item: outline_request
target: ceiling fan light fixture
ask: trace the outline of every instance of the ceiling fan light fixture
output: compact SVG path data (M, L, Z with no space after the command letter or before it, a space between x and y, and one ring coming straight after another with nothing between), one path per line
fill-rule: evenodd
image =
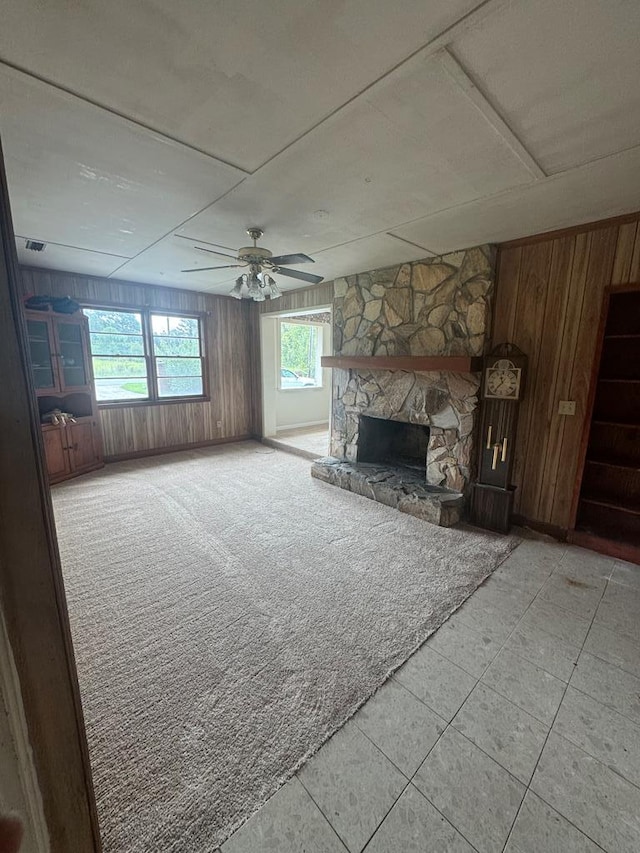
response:
M229 294L229 295L237 299L242 299L243 297L242 291L245 283L243 274L237 278L235 284Z
M248 277L248 288L249 296L258 302L261 295L264 299L264 296L261 291L261 282L259 276L254 270Z
M266 294L267 298L274 299L280 298L282 294L275 280L271 276L265 275L265 279L267 284L266 290L267 290Z

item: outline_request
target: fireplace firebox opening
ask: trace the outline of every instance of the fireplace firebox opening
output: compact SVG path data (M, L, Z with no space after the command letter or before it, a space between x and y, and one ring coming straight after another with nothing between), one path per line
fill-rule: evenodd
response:
M426 473L426 460L430 433L429 426L359 415L359 434L357 456L357 462L381 463L387 465L405 467Z

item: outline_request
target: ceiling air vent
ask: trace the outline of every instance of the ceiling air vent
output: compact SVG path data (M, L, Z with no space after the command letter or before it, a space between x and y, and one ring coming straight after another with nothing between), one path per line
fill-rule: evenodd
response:
M25 245L26 249L31 250L37 252L41 252L45 249L46 243L39 241L27 239Z

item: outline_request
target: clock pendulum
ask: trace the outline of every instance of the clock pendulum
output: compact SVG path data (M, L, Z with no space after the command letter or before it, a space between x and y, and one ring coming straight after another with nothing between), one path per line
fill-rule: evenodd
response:
M523 396L527 357L513 344L505 343L495 347L491 354L484 358L482 384L482 409L478 458L478 476L472 488L470 517L472 522L483 527L505 533L509 530L515 489L510 482L514 458L515 440L519 403Z

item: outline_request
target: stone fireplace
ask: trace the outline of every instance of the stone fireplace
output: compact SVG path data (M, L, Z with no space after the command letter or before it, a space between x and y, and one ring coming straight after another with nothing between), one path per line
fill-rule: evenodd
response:
M377 483L385 466L403 483L402 468L407 472L407 479L432 501L456 504L457 513L448 513L444 524L458 518L470 481L473 458L473 443L480 379L480 373L418 372L377 367L375 356L481 356L489 339L495 253L489 245L348 277L334 281L334 355L365 357L367 366L333 371L331 457L314 466L313 475L378 499L366 479L374 475L370 466L376 466ZM393 503L406 511L421 514L413 500L409 509ZM424 462L407 460L424 454ZM370 458L373 451L388 460ZM365 481L354 487L352 479ZM400 487L406 496L406 483Z

